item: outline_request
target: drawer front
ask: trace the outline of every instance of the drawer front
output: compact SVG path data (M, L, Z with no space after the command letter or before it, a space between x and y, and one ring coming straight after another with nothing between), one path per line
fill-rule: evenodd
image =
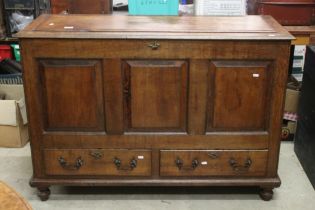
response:
M267 156L268 152L266 150L260 151L230 150L232 151L214 150L193 150L164 150L160 152L160 176L264 176L266 171L267 161Z
M151 151L147 150L123 150L86 149L60 150L48 149L44 151L45 169L47 175L95 175L118 176L151 176Z

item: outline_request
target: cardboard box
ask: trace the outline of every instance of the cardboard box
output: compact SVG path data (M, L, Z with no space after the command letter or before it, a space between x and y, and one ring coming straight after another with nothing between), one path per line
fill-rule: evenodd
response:
M284 110L285 112L296 113L298 112L298 107L299 97L300 91L297 90L287 89L286 92L285 106Z
M296 113L297 113L298 109L299 95L300 91L291 89L287 89L286 92L285 108L284 109L285 112Z
M0 147L22 147L28 142L29 138L27 124L26 108L25 103L24 96L23 85L0 85L0 95L5 95L5 100L0 100Z

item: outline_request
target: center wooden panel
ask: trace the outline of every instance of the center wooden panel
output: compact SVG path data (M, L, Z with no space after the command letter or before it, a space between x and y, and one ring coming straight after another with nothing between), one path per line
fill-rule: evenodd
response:
M208 131L215 130L232 130L240 131L245 130L256 131L266 130L267 126L268 109L267 104L269 99L270 69L270 62L266 61L213 61L211 64L209 78L211 86L210 87L210 94L208 108Z
M136 61L126 61L124 67L124 85L125 117L125 130L130 131L142 131L146 132L155 131L186 131L187 83L187 61L159 60L138 60Z
M101 62L96 60L51 60L49 59L40 61L41 80L43 84L42 97L43 113L45 129L49 131L105 131L104 120L102 81Z

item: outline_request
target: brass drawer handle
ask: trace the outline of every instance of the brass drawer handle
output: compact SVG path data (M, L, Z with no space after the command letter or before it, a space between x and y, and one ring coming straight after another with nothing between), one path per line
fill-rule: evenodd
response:
M115 157L113 161L113 162L115 165L117 169L117 170L124 171L131 171L135 168L137 167L137 161L134 157L129 163L129 167L125 168L122 168L121 165L121 160L119 158Z
M82 166L84 162L82 158L80 157L77 158L74 164L71 164L67 163L67 162L63 157L59 157L58 160L61 167L68 170L79 170Z
M153 50L157 50L160 46L160 45L157 41L153 41L155 42L149 44L148 47L149 47Z
M252 160L249 158L246 159L244 165L242 165L238 164L236 160L234 158L230 158L229 163L231 167L232 167L235 172L242 173L248 172L249 169L252 164Z
M178 169L181 170L191 171L196 169L199 165L199 161L196 159L192 160L191 167L185 167L183 166L184 164L183 160L179 158L178 157L175 161L175 163Z
M102 151L94 150L96 151L91 151L90 154L94 159L98 160L102 158L103 158L104 155Z

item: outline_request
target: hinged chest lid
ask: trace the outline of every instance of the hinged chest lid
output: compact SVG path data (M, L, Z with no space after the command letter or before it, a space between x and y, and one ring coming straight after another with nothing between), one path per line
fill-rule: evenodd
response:
M262 40L290 40L294 38L280 25L270 16L253 16L231 17L223 17L187 16L180 17L162 16L136 16L114 15L42 15L25 29L16 35L20 38L58 38L107 39L178 39L201 40L241 40L245 39Z

